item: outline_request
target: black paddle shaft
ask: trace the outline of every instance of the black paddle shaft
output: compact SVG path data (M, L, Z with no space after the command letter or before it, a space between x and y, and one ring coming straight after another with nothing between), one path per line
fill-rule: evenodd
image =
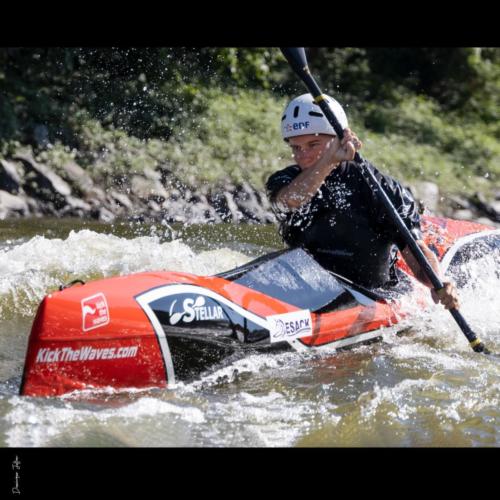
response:
M367 166L365 161L357 151L354 158L364 179L382 203L391 219L405 240L413 255L436 290L442 289L444 285L433 269L409 230L394 207L391 201L372 171ZM331 108L325 100L321 90L309 70L304 48L288 47L280 49L295 72L302 80L341 140L344 135L343 130ZM451 314L469 342L474 351L479 352L490 353L483 343L479 340L458 309L450 309Z

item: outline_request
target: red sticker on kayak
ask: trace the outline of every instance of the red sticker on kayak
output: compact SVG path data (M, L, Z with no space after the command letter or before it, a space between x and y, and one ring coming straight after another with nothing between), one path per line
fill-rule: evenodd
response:
M83 331L88 331L108 324L110 320L108 306L103 292L81 300L83 324Z

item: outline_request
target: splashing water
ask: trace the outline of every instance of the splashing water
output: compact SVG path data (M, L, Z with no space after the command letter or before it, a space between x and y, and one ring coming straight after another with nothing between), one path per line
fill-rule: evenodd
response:
M195 254L189 246L177 240L161 243L158 237L142 237L127 239L111 235L100 234L89 230L71 231L67 239L51 239L41 236L36 236L27 242L10 249L0 251L0 318L5 319L14 315L32 316L38 304L48 291L77 278L86 280L153 270L173 270L203 275L216 273L240 265L249 260L244 254L226 249L215 251L207 251Z
M398 325L398 330L407 330L406 335L398 336L388 329L381 344L357 347L349 351L300 354L294 352L248 356L188 384L180 383L169 389L117 391L111 388L73 393L62 398L46 399L19 397L17 393L31 321L41 298L62 283L78 278L86 280L152 270L175 270L205 275L217 273L240 265L251 259L243 249L253 237L249 229L240 248L212 247L209 251L200 244L204 231L211 232L214 228L206 227L193 239L163 241L155 236L123 237L86 230L72 231L63 239L36 236L28 241L12 239L0 249L0 416L0 443L4 446L424 446L498 446L500 442L500 367L497 359L474 353L447 311L431 302L425 312L415 307L413 314ZM491 350L500 352L499 332L500 328L499 306L500 288L498 256L491 254L454 270L466 277L460 292L463 315Z

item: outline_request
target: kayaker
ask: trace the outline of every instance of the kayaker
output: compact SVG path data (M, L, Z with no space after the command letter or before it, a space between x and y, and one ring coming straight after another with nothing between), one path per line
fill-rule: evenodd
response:
M436 293L401 236L393 226L384 208L361 175L353 159L356 151L363 145L356 134L349 129L346 115L340 104L333 98L326 96L328 102L344 131L343 140L339 140L334 130L310 94L304 94L292 100L286 108L281 123L282 136L290 146L296 163L271 175L266 184L267 193L280 225L280 232L285 242L292 247L301 246L307 249L322 266L361 285L372 288L393 286L397 281L395 267L397 248L401 250L403 256L417 278L432 289L431 293L435 302L441 302L447 309L459 307L456 289L452 282L444 280L444 288ZM380 173L374 165L368 163L382 185L401 217L416 239L420 247L435 271L440 275L439 262L434 254L421 239L420 217L417 205L411 193L392 177Z

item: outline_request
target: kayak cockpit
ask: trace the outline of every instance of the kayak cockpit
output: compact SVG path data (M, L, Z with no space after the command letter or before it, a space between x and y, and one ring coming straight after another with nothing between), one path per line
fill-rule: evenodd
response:
M349 280L325 269L305 250L301 248L293 248L279 251L263 256L235 269L218 274L217 277L239 284L295 306L304 309L308 309L312 312L327 312L339 307L345 308L359 304L367 305L376 300L385 300L385 296L380 292L373 291L355 284Z

